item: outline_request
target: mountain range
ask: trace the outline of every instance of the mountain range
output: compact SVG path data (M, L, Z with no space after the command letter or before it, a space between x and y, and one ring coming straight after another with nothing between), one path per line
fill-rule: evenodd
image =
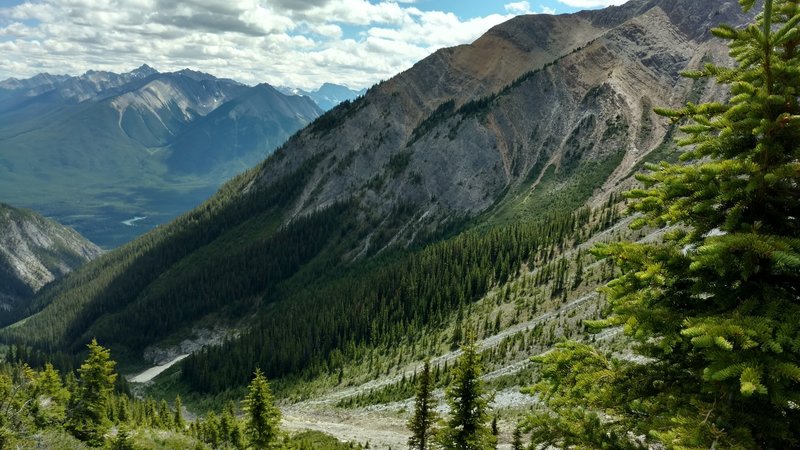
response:
M635 183L633 176L649 162L677 159L674 125L654 114L654 106L673 107L727 95L716 84L680 77L682 71L729 59L727 48L706 31L718 23L741 24L747 21L736 0L633 0L621 6L567 15L525 15L496 26L472 44L439 50L402 73L369 89L363 96L339 104L290 137L271 156L231 180L197 208L63 278L35 297L25 312L28 318L0 331L2 340L76 355L93 336L126 359L161 364L185 353L194 353L165 375L164 383L184 393L216 394L245 385L256 366L261 368L298 402L298 415L323 405L373 405L385 400L386 411L405 413L409 381L426 357L445 370L467 328L476 332L497 385L515 395L531 354L547 351L561 337L589 339L581 321L601 316L603 306L595 289L611 277L611 269L588 254L592 244L621 238L657 239L659 230L627 231L619 193ZM209 170L209 165L173 166L187 173ZM217 344L197 351L211 334ZM613 331L593 339L616 339Z
M345 101L351 101L366 93L366 89L358 90L354 90L344 86L332 83L323 83L318 89L310 91L288 87L282 87L278 88L280 92L289 95L295 95L306 96L312 99L322 110L327 111Z
M35 209L66 223L105 247L117 246L195 206L229 178L261 160L296 131L317 118L322 112L308 97L285 96L266 84L250 87L236 82L189 70L161 74L146 65L125 74L91 71L79 77L41 75L25 80L6 80L0 84L0 189L6 201ZM144 218L127 226L121 222L134 217Z

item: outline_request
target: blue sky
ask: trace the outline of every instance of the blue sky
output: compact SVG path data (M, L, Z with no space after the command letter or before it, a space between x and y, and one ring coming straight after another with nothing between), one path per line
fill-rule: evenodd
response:
M519 14L570 13L582 9L621 4L622 0L225 0L0 0L0 80L10 77L23 78L42 72L76 75L91 70L127 71L146 63L161 71L179 70L187 67L253 84L261 82L310 89L324 82L334 82L357 88L366 87L406 69L439 48L472 42L490 28Z
M505 4L513 2L496 1L466 0L462 1L454 0L418 0L414 5L423 10L435 10L452 11L463 19L480 16L485 16L494 13L503 13ZM553 10L557 13L568 13L580 10L582 8L571 7L562 2L555 0L532 0L528 2L531 8L536 11L542 11L544 7Z

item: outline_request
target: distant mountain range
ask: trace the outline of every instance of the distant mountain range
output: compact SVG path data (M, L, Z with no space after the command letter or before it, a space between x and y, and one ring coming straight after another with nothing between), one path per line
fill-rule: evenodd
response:
M366 89L356 90L351 89L345 86L329 83L324 83L319 89L312 91L306 91L301 89L286 87L279 87L278 90L287 95L298 95L310 97L322 110L328 111L344 101L353 100L366 93Z
M43 74L25 80L9 79L0 83L0 200L31 208L57 218L105 247L117 246L197 205L229 178L262 160L296 131L316 119L323 112L309 97L284 94L265 84L250 87L237 82L190 70L162 74L144 65L128 73L90 71L78 77ZM121 222L134 217L142 218L137 221Z
M20 307L45 285L102 254L101 249L81 236L75 231L31 211L19 209L0 203L0 322L4 322L11 318Z

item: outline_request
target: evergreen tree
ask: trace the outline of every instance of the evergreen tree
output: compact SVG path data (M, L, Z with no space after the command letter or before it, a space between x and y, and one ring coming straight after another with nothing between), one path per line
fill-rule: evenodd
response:
M514 430L512 438L512 450L523 450L524 446L522 440L522 426L517 426Z
M161 426L167 429L174 429L175 425L173 419L174 417L172 413L169 409L169 407L166 401L162 399L159 403L158 413L159 419Z
M424 363L422 371L417 375L417 384L414 414L408 423L408 427L412 433L408 443L411 449L422 450L426 450L430 448L430 444L435 433L433 426L437 419L437 415L434 408L436 404L433 395L434 383L431 375L430 362L427 358Z
M35 375L31 369L24 365L17 365L0 372L0 448L18 448L21 440L30 435L33 428L26 406L31 400L31 387Z
M249 441L250 446L257 449L264 449L273 447L276 443L279 435L279 427L281 416L279 409L274 405L274 401L266 378L260 369L256 369L253 379L248 387L248 392L244 400L243 408L245 412L246 420L245 433Z
M74 436L92 446L99 446L103 444L104 435L108 430L110 425L107 415L108 403L111 397L117 375L114 370L115 363L110 358L110 351L100 346L94 338L88 346L89 350L88 357L78 370L79 377L77 387L77 393L71 399L68 412L68 427Z
M175 402L174 404L175 408L174 422L175 426L178 431L184 431L186 427L186 423L182 411L183 407L182 402L180 395L176 395Z
M452 384L446 391L446 397L450 410L450 415L439 435L439 443L444 450L483 450L494 448L496 443L496 438L491 432L489 425L489 398L485 391L481 380L482 364L474 336L468 335L458 362L454 369L454 378Z
M245 443L244 436L242 432L242 428L240 422L236 419L232 424L229 437L229 441L232 447L237 450L242 450L246 448Z
M66 416L66 409L70 394L63 385L58 371L48 362L44 369L35 377L34 390L31 407L31 411L37 426L43 428L53 425L63 424Z
M219 447L221 439L222 441L220 422L216 414L212 411L210 411L203 422L203 440L213 448ZM255 448L267 448L265 447L260 447L256 446Z
M126 395L121 395L118 399L118 419L120 423L127 423L132 421L131 403L130 398Z
M605 288L613 311L607 319L588 324L598 328L620 325L638 344L636 351L649 361L645 365L616 359L582 344L567 343L540 359L544 381L533 389L547 398L551 411L533 415L530 422L538 442L601 448L635 447L626 437L629 432L645 435L671 448L794 448L800 445L800 299L800 109L798 102L800 3L796 0L766 0L756 23L739 30L725 25L712 31L716 36L728 40L736 66L729 69L708 64L703 70L685 74L691 77L715 77L718 83L729 86L732 97L725 103L688 104L684 109L656 111L677 121L689 120L682 129L688 136L678 144L689 147L678 164L649 165L650 173L639 176L645 187L629 193L632 211L641 213L632 226L668 227L662 243L615 243L596 249L596 253L613 261L623 273ZM756 0L739 0L746 12L754 7ZM603 420L593 411L603 410Z
M133 443L130 438L130 434L128 430L124 427L120 427L118 431L116 436L111 443L110 450L136 450L137 448Z

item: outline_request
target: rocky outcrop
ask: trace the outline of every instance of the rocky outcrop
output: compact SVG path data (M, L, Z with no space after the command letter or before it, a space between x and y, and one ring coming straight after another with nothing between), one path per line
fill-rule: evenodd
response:
M18 209L0 203L0 319L15 308L21 306L46 284L66 274L102 254L102 250L71 229L39 215L31 211Z
M719 95L712 86L699 85L679 76L681 71L727 57L723 42L712 40L708 28L720 22L737 24L745 21L735 0L634 0L622 6L561 16L534 15L518 17L498 26L472 44L439 51L393 79L371 88L363 98L336 108L290 140L286 146L262 166L256 184L267 185L313 158L321 160L302 194L284 220L288 221L345 199L357 198L367 214L387 215L399 207L411 211L401 238L410 243L421 230L435 230L452 218L478 215L502 201L505 194L529 183L532 190L545 173L621 157L621 162L604 184L613 186L665 139L667 124L652 113L653 105L677 106L694 97Z

